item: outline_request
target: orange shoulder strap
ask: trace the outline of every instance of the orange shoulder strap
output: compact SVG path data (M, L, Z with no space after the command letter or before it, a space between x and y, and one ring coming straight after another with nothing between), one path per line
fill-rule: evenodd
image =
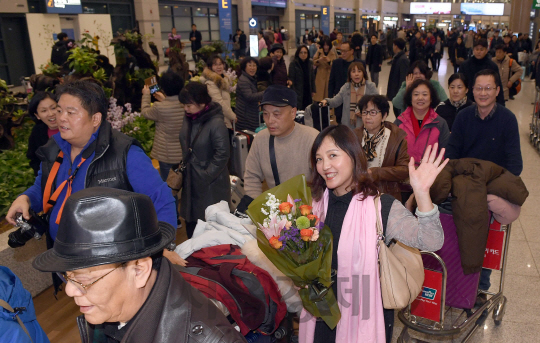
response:
M54 203L50 204L52 185L57 175L59 168L63 161L63 153L64 152L60 151L55 161L47 179L45 188L43 196L43 210L46 214L54 205Z

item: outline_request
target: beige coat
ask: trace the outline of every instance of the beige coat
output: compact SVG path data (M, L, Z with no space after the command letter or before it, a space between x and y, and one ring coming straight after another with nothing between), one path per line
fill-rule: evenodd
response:
M516 60L513 60L511 68L510 65L510 56L506 56L502 61L498 61L496 57L492 58L493 62L498 66L499 70L499 74L501 78L501 82L503 86L504 94L504 98L507 102L509 99L509 89L507 85L509 81L513 83L518 80L521 76L523 72L522 68ZM510 68L513 74L510 78Z
M230 86L230 82L229 78L225 76L223 77L209 69L205 68L200 78L200 82L207 84L208 92L212 99L212 101L219 103L222 107L225 123L228 128L232 128L231 121L236 120L236 115L233 111L231 107Z
M155 121L155 134L153 147L151 153L151 157L161 162L173 164L178 163L182 160L182 152L179 137L180 130L182 126L185 113L183 105L178 100L178 96L167 96L163 101L155 103L151 105L151 94L142 94L141 115L150 120Z
M315 80L315 85L316 93L312 100L316 101L320 101L319 102L328 97L328 86L331 68L332 63L337 57L335 49L331 48L327 56L330 61L325 61L320 58L325 55L324 54L322 49L319 49L314 56L313 60L314 64L317 68L317 72Z

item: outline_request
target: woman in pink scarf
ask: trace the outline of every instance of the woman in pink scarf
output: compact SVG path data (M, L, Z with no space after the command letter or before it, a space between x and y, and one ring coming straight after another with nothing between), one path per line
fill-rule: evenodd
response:
M332 268L338 270L333 288L337 298L342 316L336 328L332 330L322 321L317 320L304 310L300 319L300 343L331 343L335 342L362 343L374 342L381 343L391 341L394 315L392 311L383 311L379 275L377 245L376 218L374 198L379 192L369 175L366 158L359 140L352 130L343 125L329 127L320 133L314 143L311 154L312 173L311 184L313 199L313 211L332 231L334 239L333 248ZM437 145L428 147L419 167L415 169L414 158L409 163L410 182L415 194L418 206L415 217L398 201L390 195L384 193L380 198L380 217L383 223L386 243L396 239L407 245L424 250L436 251L442 247L444 239L438 208L431 201L429 190L439 172L443 169L447 162L442 160L444 148L437 158Z

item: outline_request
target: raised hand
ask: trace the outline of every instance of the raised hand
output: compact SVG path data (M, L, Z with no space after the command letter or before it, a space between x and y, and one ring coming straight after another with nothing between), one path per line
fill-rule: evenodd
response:
M414 157L411 157L409 164L409 173L410 183L415 194L422 193L428 193L437 176L443 169L450 159L443 160L445 149L442 149L437 157L438 142L433 146L428 146L418 168L415 168L415 164Z
M406 76L406 88L408 88L414 81L414 75L412 74L410 74Z

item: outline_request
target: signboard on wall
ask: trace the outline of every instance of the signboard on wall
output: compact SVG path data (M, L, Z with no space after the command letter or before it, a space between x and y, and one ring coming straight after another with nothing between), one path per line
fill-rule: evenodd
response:
M232 0L218 0L218 10L220 29L220 38L222 42L227 42L227 48L230 52L232 49L232 41L233 43L232 34L232 14L231 12Z
M322 29L325 35L329 35L330 33L330 23L329 6L322 6L321 9L321 31Z
M257 5L275 7L286 8L287 2L286 0L251 0L252 4L253 5Z
M258 42L259 41L257 32L258 26L258 22L256 18L249 18L250 35L249 38L250 56L253 57L258 57L259 53L259 49Z
M504 3L461 3L461 14L474 15L483 15L502 16L504 13ZM535 0L535 5L536 3L537 0Z
M421 2L410 2L410 14L451 14L451 3L443 3Z
M540 9L540 0L534 0L533 3L533 8L536 9Z
M45 0L46 4L47 13L70 14L78 14L82 13L82 9L81 0Z

